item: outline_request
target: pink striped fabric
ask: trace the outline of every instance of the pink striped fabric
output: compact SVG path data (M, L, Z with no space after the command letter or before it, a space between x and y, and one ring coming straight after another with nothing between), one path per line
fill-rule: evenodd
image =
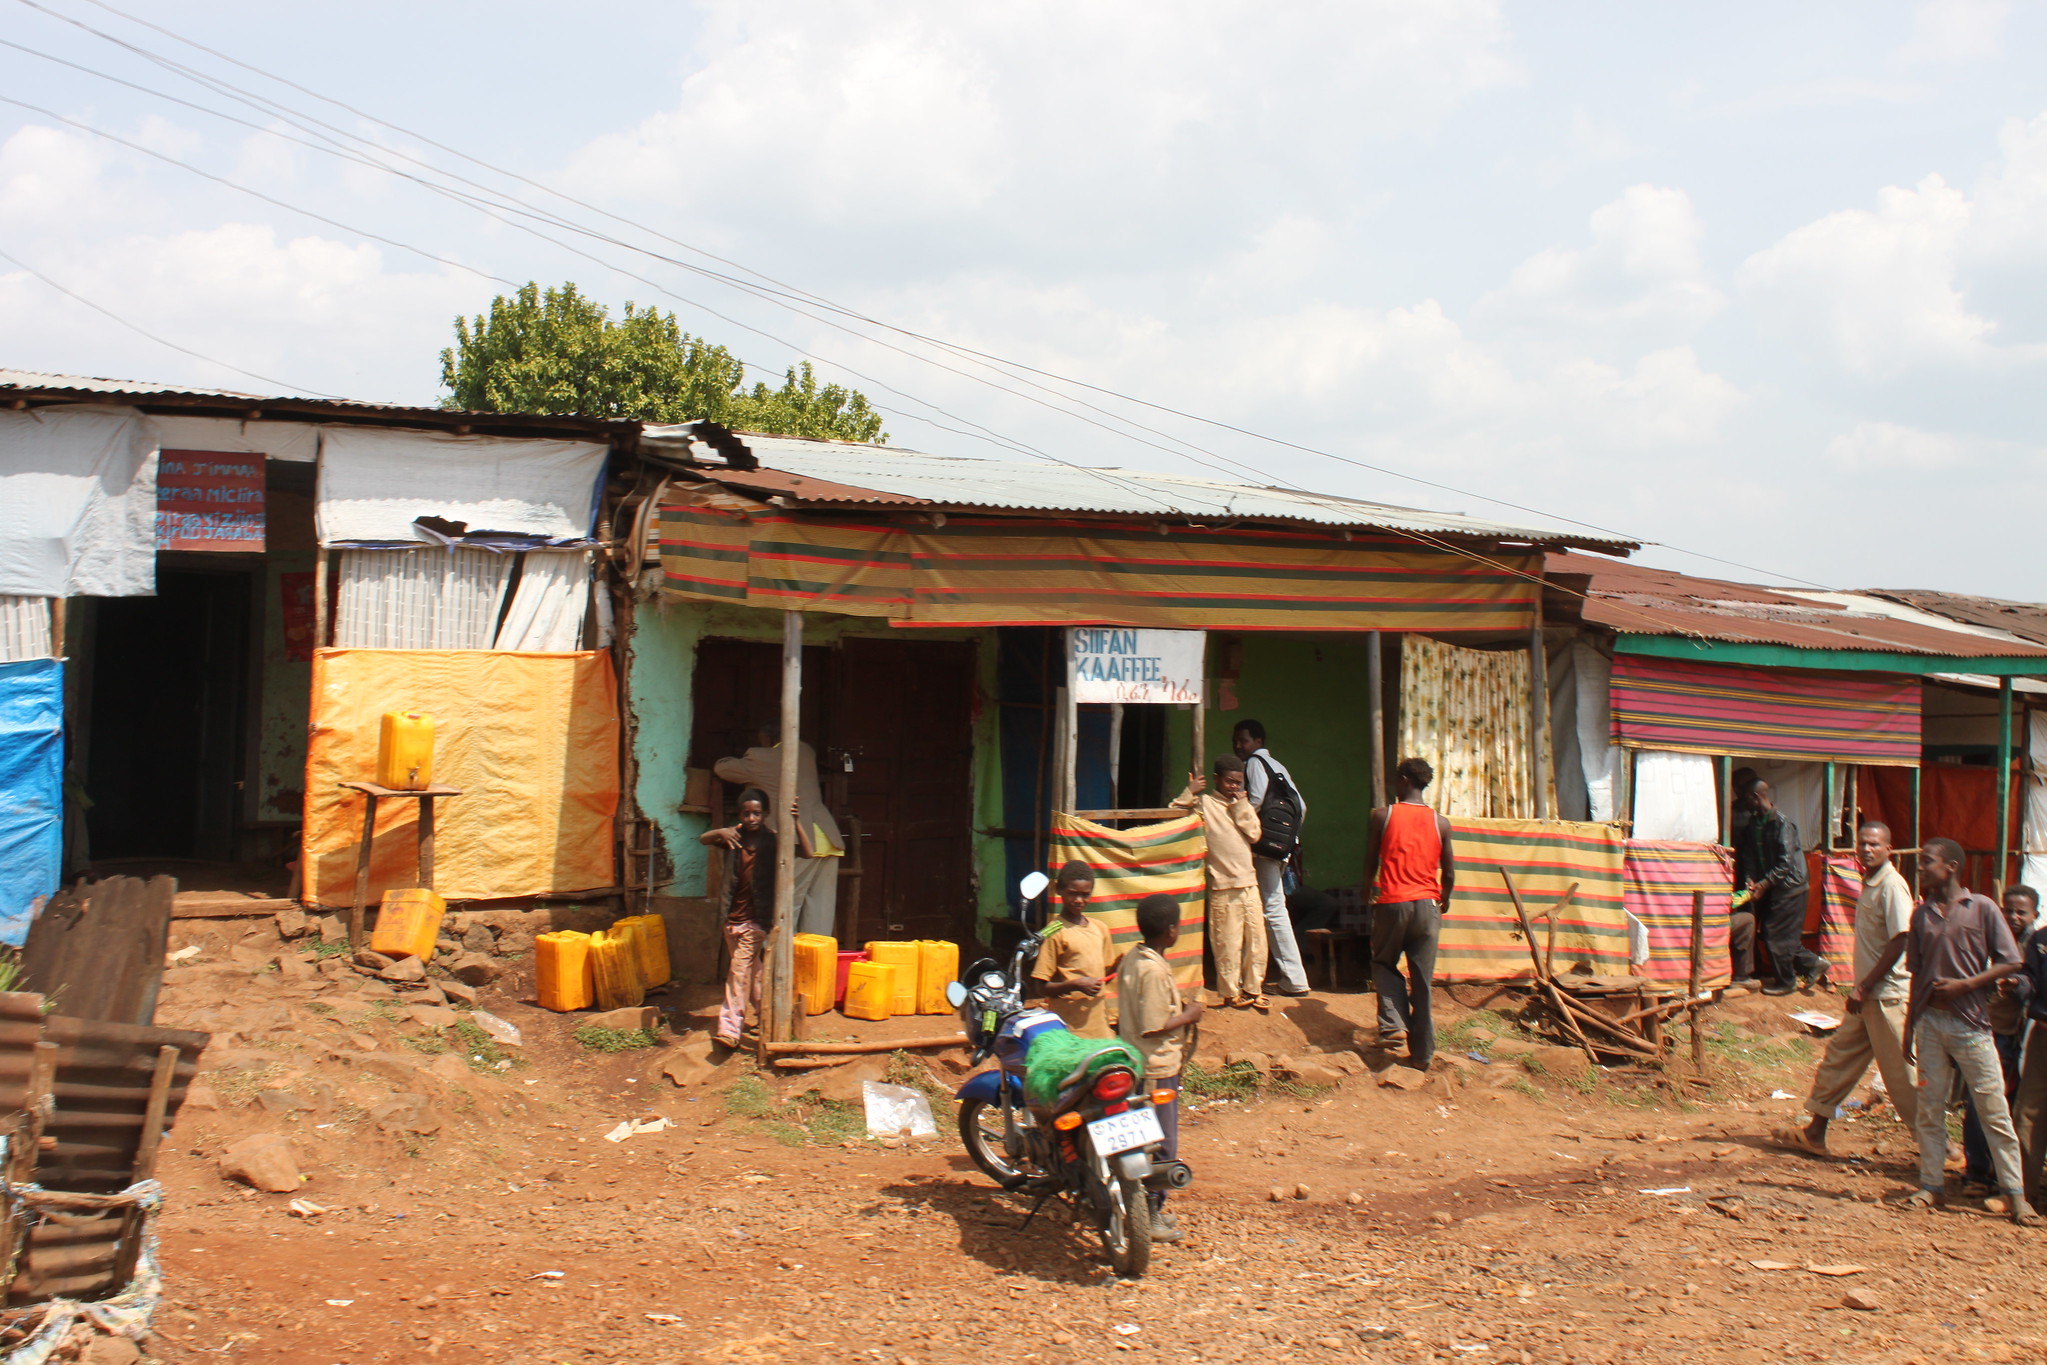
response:
M1921 761L1920 686L1918 678L1699 663L1619 653L1613 661L1610 697L1614 742L1631 747L1699 753L1751 755L1805 760L1915 766Z

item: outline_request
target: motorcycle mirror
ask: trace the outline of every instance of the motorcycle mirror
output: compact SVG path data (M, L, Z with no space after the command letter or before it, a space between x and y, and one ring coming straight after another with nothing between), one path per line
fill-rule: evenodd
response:
M1032 871L1023 878L1019 885L1019 893L1026 903L1033 901L1043 895L1050 885L1050 879L1043 871Z
M966 1001L968 993L966 988L957 980L947 983L945 990L945 996L949 1005L956 1009Z

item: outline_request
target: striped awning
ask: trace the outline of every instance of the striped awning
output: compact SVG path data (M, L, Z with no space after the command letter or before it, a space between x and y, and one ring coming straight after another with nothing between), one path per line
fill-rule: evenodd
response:
M1628 747L1720 755L1749 755L1798 760L1917 766L1921 755L1921 698L1918 678L1698 663L1657 657L1615 654L1610 695L1614 743Z
M1349 540L1324 532L1258 528L1202 529L1132 522L959 516L910 522L813 516L673 502L660 508L659 547L666 591L672 595L781 609L796 608L889 618L899 625L1115 625L1201 629L1484 631L1527 630L1539 590L1540 554L1444 549L1391 533L1356 534Z

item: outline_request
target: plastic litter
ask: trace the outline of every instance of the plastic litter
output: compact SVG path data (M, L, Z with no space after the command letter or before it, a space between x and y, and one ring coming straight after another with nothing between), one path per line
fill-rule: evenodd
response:
M537 1272L527 1277L529 1279L560 1279L565 1277L565 1272L555 1270Z
M1823 1032L1837 1029L1842 1022L1839 1018L1817 1011L1798 1011L1790 1013L1788 1017L1798 1023L1814 1030Z
M622 1121L604 1135L605 1140L616 1143L636 1134L658 1132L673 1126L668 1119L660 1117L648 1119Z
M328 1212L325 1207L315 1204L308 1200L295 1198L291 1200L288 1207L291 1214L301 1218L312 1218Z
M486 1011L480 1010L471 1010L467 1016L491 1038L498 1043L509 1046L523 1046L523 1040L520 1030L514 1025Z
M903 1136L919 1137L935 1135L937 1130L928 1099L921 1093L907 1087L866 1080L863 1084L863 1097L868 1134L872 1137L889 1138Z
M1645 1195L1658 1196L1666 1196L1689 1193L1692 1191L1690 1186L1673 1187L1642 1189L1637 1192Z
M650 1323L657 1325L678 1325L684 1320L678 1315L663 1313L647 1313L643 1315Z

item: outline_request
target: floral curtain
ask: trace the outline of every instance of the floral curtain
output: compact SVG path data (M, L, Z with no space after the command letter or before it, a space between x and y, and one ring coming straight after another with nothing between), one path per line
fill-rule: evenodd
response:
M1526 650L1483 651L1463 648L1418 635L1402 635L1400 757L1419 756L1430 762L1437 773L1429 804L1451 818L1531 819L1537 815L1531 780L1531 667ZM1548 809L1555 811L1554 776L1550 777Z

